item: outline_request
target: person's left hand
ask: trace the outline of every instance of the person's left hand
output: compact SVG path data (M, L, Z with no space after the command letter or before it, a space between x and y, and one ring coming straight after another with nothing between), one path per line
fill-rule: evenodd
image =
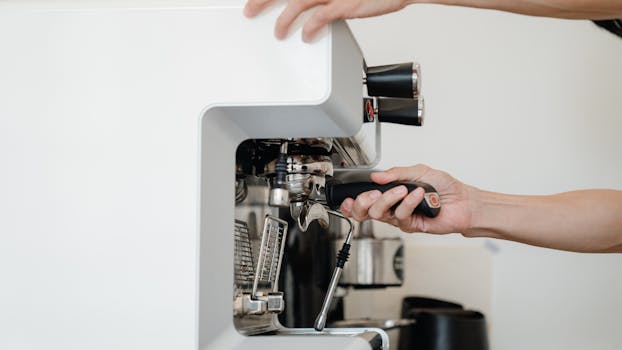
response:
M284 39L290 26L301 13L316 6L321 6L304 25L302 35L303 41L307 42L311 41L321 28L335 20L342 19L360 18L376 16L400 10L411 2L408 0L290 0L278 19L275 28L275 36L280 39ZM243 13L250 18L256 16L264 9L276 0L248 0Z

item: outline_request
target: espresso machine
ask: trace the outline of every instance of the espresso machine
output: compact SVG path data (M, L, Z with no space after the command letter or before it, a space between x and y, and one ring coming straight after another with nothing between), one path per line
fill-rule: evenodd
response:
M363 56L345 21L332 23L311 45L300 41L300 28L294 27L289 40L277 41L272 34L274 23L284 4L275 5L253 21L242 16L243 0L193 0L79 1L6 0L0 4L0 94L0 157L2 161L0 206L6 214L1 221L0 267L3 277L0 302L0 348L129 349L350 349L389 348L386 332L374 327L334 328L337 285L344 282L357 244L347 240L352 226L337 211L342 199L375 187L365 179L354 181L341 177L373 167L380 156L381 121L421 125L423 116L419 67L413 63L366 66ZM326 273L313 284L313 300L297 295L294 276L305 276L305 268L318 263ZM338 247L296 254L292 250L304 235L304 242L337 242ZM438 199L430 188L424 209L434 216Z
M402 285L402 242L398 239L374 239L370 221L361 223L355 237L355 224L338 211L340 204L346 199L374 189L382 192L403 184L411 191L421 186L425 191L424 199L414 211L419 214L434 218L441 210L439 195L433 187L424 183L393 183L379 185L369 181L369 169L378 161L381 132L380 125L387 122L421 127L423 120L423 100L420 94L421 78L419 65L413 62L369 67L362 61L358 91L364 86L364 93L358 97L358 110L353 110L363 127L352 137L309 137L253 138L241 142L235 152L235 207L233 263L233 321L236 331L250 339L268 335L278 341L279 337L309 339L319 336L349 336L364 339L372 349L390 349L389 338L383 330L373 325L354 324L359 327L326 327L327 323L336 326L343 317L343 306L339 307L338 286L352 286L360 288L374 288ZM351 268L346 264L351 255L357 263ZM391 263L381 263L387 256Z

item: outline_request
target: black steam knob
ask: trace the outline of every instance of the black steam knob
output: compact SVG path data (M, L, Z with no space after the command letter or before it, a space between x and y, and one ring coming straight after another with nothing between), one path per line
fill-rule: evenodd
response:
M364 104L364 122L373 122L376 118L380 122L384 122L416 126L422 126L424 117L424 98L420 96L414 99L410 98L393 98L383 97L365 98L363 102Z
M421 88L421 77L419 64L411 62L407 63L370 67L367 67L365 82L367 86L367 91L369 96L377 96L407 98L413 98L419 96Z

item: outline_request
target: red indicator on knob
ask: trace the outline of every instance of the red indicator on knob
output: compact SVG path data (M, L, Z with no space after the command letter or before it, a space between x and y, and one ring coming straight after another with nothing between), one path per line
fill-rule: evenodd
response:
M440 206L440 199L438 194L436 193L427 193L425 196L426 201L431 208L439 208Z
M373 122L375 119L375 114L373 105L371 101L372 100L367 100L365 104L365 109L367 116L367 121Z

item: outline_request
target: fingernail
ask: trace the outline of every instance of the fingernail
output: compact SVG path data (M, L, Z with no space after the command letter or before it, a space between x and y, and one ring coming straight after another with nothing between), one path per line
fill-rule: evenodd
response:
M370 193L370 197L373 199L376 199L380 197L381 196L381 192L375 190Z
M394 194L398 195L402 195L407 193L407 190L405 186L398 186L392 190Z

